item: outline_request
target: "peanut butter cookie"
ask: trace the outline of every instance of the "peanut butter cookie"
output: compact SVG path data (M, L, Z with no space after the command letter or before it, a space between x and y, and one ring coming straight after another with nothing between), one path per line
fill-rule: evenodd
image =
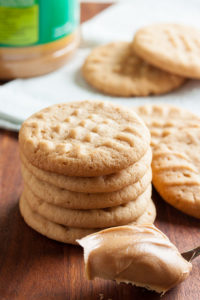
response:
M149 131L141 119L135 113L120 106L114 105L108 102L90 101L58 104L48 107L33 115L24 122L20 130L19 137L20 148L23 153L31 164L44 170L53 172L64 175L88 177L105 175L117 172L131 165L141 159L149 147L150 139Z
M57 205L61 207L72 209L83 209L83 210L104 208L116 206L126 203L135 199L146 190L147 186L151 183L152 177L152 172L150 167L141 179L135 183L125 187L122 189L114 192L106 193L85 193L73 192L63 189L58 188L55 186L39 180L33 175L22 164L22 172L25 185L26 194L29 199L35 195L40 199L47 202L51 204Z
M108 175L93 177L88 177L66 176L46 171L38 168L32 165L21 152L20 155L21 160L25 167L36 177L40 180L56 186L60 188L75 192L84 193L102 193L113 192L121 189L131 184L135 183L142 178L147 171L151 164L152 156L151 148L149 148L140 160L126 168L116 173Z
M152 164L153 178L153 183L156 189L163 198L166 201L176 208L185 213L200 219L200 127L198 128L193 128L178 130L167 136L158 144L154 147L154 151Z
M103 92L115 96L129 97L132 96L146 96L152 94L162 94L174 90L183 84L185 80L181 77L169 73L159 69L147 63L132 51L131 43L125 42L116 42L95 48L86 59L82 69L82 73L85 79L90 85Z
M22 193L20 200L20 211L23 217L25 222L32 228L47 237L61 242L73 244L77 244L76 240L102 229L86 229L70 227L65 226L54 223L44 218L38 214L32 211L25 198ZM128 224L129 225L134 224L153 223L155 218L156 213L154 204L151 199L146 210L143 215L142 215L132 223Z
M151 198L151 185L150 183L146 190L136 199L127 203L118 206L102 209L92 209L88 210L68 209L51 204L48 203L36 197L28 198L24 192L24 195L30 206L33 211L39 214L45 218L53 222L66 226L84 228L101 228L105 227L116 226L126 224L132 222L136 219L143 214L148 205Z
M135 35L134 40L132 46L133 52L143 59L147 62L161 69L177 75L191 78L195 78L200 79L200 62L199 58L200 54L200 31L194 28L187 26L175 24L154 24L156 25L147 26L139 30Z
M141 117L149 129L151 134L151 146L154 146L160 142L161 142L164 137L172 133L178 129L181 130L184 128L194 128L200 126L200 117L199 117L185 109L179 107L164 103L160 104L151 104L143 105L138 107L134 107L134 111Z

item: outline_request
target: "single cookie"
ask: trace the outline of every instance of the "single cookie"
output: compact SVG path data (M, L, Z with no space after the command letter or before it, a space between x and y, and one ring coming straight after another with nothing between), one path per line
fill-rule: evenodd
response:
M25 192L29 194L28 198L31 199L34 195L39 198L39 199L58 206L70 209L83 209L83 210L104 208L116 206L135 200L138 196L144 192L151 182L152 178L152 172L150 167L143 177L137 182L122 189L118 191L107 193L96 193L91 194L71 192L64 189L57 188L57 187L47 183L39 180L30 172L22 165L22 173L25 184L27 187L26 189L31 190L29 191Z
M178 129L182 130L183 128L198 127L200 126L200 117L197 116L190 112L185 109L168 104L161 103L159 104L148 104L133 108L136 113L141 117L149 129L151 134L151 146L154 146L162 140L162 138L172 133Z
M19 137L20 149L29 161L35 166L44 170L70 176L81 176L85 177L92 176L99 176L114 173L125 168L138 161L145 153L149 147L150 139L150 135L148 130L141 119L133 112L122 107L117 106L107 102L87 101L79 102L58 104L44 109L27 119L23 124L20 130Z
M126 224L133 221L142 215L148 205L151 198L151 184L149 184L148 188L136 199L125 204L109 208L102 209L84 210L76 210L68 209L53 205L41 200L35 196L30 199L24 194L32 210L49 220L56 223L67 226L83 228L101 228L105 227L116 226Z
M82 68L83 75L87 82L102 92L116 96L146 96L150 94L160 94L165 93L177 88L184 83L184 79L178 76L173 75L149 65L135 54L133 52L131 48L131 44L126 42L116 42L95 48L88 56Z
M165 200L172 205L183 212L200 219L200 127L198 128L194 128L178 130L172 134L163 139L162 142L154 147L154 152L152 165L153 177L153 183L156 189L163 198Z
M147 26L139 30L135 35L134 40L132 46L134 54L135 53L140 57L149 63L161 69L181 76L200 79L200 62L199 58L200 54L200 31L194 28L187 26L175 24L154 24L156 25Z
M52 222L44 218L38 214L32 211L25 198L23 194L22 194L19 205L21 214L23 217L25 222L31 227L35 230L47 237L61 242L73 244L77 244L76 240L81 238L87 235L97 231L98 229L85 229L69 227L63 226ZM142 224L142 222L147 223L153 223L155 218L156 213L155 210L155 206L151 200L144 214L132 223L127 225L136 224ZM100 231L103 228L99 229Z
M94 177L80 177L66 176L50 172L45 171L36 167L29 163L29 162L21 151L20 155L21 161L28 170L39 179L53 185L57 186L57 187L71 191L83 193L102 193L113 192L121 189L131 184L135 183L141 179L147 171L151 164L152 156L151 148L150 147L141 159L132 165L118 172L109 175Z

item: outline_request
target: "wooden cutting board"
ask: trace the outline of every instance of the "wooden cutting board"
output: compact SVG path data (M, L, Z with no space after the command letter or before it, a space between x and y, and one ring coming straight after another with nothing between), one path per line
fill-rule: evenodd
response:
M158 294L128 285L124 284L117 285L115 282L97 279L92 282L85 280L82 248L75 246L67 245L47 239L30 228L25 224L19 213L18 204L19 197L22 190L22 180L20 172L20 167L18 147L17 134L1 130L0 133L0 300L95 300L131 300L152 300L161 299ZM165 203L154 190L153 196L157 209L157 214L156 225L167 234L173 243L178 247L180 251L184 251L200 244L200 221L185 215ZM190 277L186 281L163 296L161 300L200 300L200 257L193 261L193 270ZM88 4L82 5L82 21L86 20L104 8L109 5L101 4Z
M11 132L1 131L0 138L0 237L0 300L61 300L68 299L72 300L77 299L86 300L107 299L120 300L122 299L147 300L160 299L158 294L123 284L118 285L110 281L96 280L92 282L85 280L83 258L81 247L67 245L47 239L30 228L26 225L19 214L18 201L22 188L22 181L20 170L17 135ZM158 216L156 221L156 225L167 234L172 241L182 251L186 250L196 245L200 245L200 221L185 215L165 203L154 190L153 195L153 199L156 203ZM191 275L185 282L162 297L163 300L200 300L200 259L197 258L193 264L193 270Z

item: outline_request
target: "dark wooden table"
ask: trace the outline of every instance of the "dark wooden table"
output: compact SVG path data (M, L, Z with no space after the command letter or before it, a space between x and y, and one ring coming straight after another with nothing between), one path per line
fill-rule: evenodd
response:
M156 293L150 292L140 288L136 288L129 285L122 284L118 285L114 282L104 281L98 279L92 282L85 280L83 258L81 248L56 242L46 238L34 231L26 225L19 214L18 203L19 197L22 190L22 180L20 172L20 167L17 134L12 132L1 130L0 133L0 300L94 300L100 299L127 300L131 299L138 300L155 300L161 298ZM200 221L185 215L165 203L154 190L153 197L157 207L157 214L156 225L168 235L181 251L200 244ZM193 264L193 270L191 275L185 282L162 297L163 300L200 300L200 259L196 259ZM88 4L82 4L82 15L81 20L84 21L90 18L108 6L108 4Z

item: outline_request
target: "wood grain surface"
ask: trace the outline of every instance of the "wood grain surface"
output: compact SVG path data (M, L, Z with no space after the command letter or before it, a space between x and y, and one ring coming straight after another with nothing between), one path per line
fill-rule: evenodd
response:
M95 300L101 299L126 300L132 299L137 300L155 300L160 298L158 294L128 285L122 284L118 285L114 282L97 279L92 282L85 280L82 251L80 247L62 244L46 238L34 231L25 224L19 213L18 202L23 185L20 170L20 166L17 135L18 134L2 130L0 132L0 300ZM153 199L156 203L158 216L156 220L156 225L168 235L172 242L176 244L180 251L184 251L200 244L200 221L185 215L165 203L154 190L153 195ZM182 284L170 291L162 297L163 300L200 300L200 258L193 261L193 269L190 277ZM109 5L103 4L84 4L82 7L82 20L83 22Z

